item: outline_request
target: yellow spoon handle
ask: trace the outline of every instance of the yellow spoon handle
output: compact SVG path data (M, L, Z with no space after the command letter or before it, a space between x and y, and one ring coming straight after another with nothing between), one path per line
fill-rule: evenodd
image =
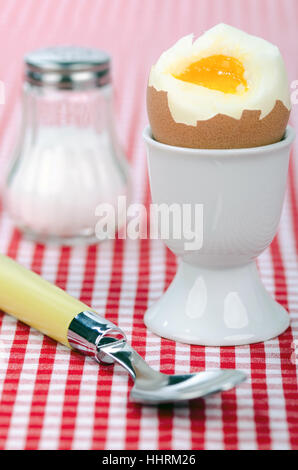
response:
M69 343L67 337L69 326L75 316L85 310L91 310L88 306L71 296L61 289L51 284L33 272L28 270L11 259L0 254L0 307L1 309L59 342L69 347Z

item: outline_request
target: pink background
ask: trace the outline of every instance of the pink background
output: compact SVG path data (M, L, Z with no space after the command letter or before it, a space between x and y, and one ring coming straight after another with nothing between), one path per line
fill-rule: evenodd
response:
M13 228L5 213L1 212L0 227L0 251L13 257L90 305L124 328L133 344L152 366L168 372L179 372L207 367L239 367L249 373L249 381L236 390L201 401L192 402L188 407L144 408L128 403L128 394L131 384L126 374L118 368L103 369L73 353L5 315L0 315L0 332L5 360L0 361L0 448L28 448L95 449L110 448L187 449L218 448L247 449L298 448L297 403L297 361L291 361L291 345L298 332L298 249L297 174L294 150L292 158L286 203L279 235L259 261L261 275L267 289L290 311L292 326L282 337L263 344L237 348L214 348L190 347L160 339L145 330L142 319L146 307L159 297L176 271L176 260L159 241L125 242L118 240L86 248L57 248L29 243ZM290 81L298 79L297 41L298 19L298 1L292 0L0 0L0 79L5 83L6 103L0 109L0 171L2 182L6 165L11 153L20 117L19 99L23 68L22 59L25 52L38 47L57 44L77 44L100 47L110 52L113 58L113 76L116 89L118 130L133 168L133 199L148 203L149 197L145 153L141 133L146 122L145 93L149 69L161 53L183 35L193 32L196 36L219 22L226 22L272 41L279 46L286 62ZM297 104L293 108L291 123L297 127Z

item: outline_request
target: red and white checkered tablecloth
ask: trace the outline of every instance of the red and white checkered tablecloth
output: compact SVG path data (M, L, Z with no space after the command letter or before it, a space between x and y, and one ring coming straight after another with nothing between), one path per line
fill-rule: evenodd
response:
M285 207L278 235L270 247L259 259L260 272L266 287L289 312L292 326L279 338L257 345L224 348L189 346L158 338L146 330L143 323L143 315L148 305L158 299L176 271L176 259L160 241L115 240L88 247L73 248L44 246L27 242L13 227L2 209L0 221L0 250L85 302L124 328L131 343L152 366L165 372L179 373L217 367L237 367L248 372L249 380L237 389L191 403L187 406L144 407L128 402L128 396L132 383L121 367L101 367L4 314L0 313L0 449L298 449L297 368L298 356L292 347L294 338L298 339L298 186L297 142L292 156ZM114 82L117 90L117 107L118 129L132 165L133 177L133 201L149 203L149 193L145 155L141 134L146 121L145 94L148 71L161 53L183 35L193 32L198 35L213 25L222 21L264 37L280 46L287 65L290 81L298 79L298 0L21 0L0 0L0 79L5 82L6 104L0 107L0 170L2 183L15 138L20 116L19 94L22 80L22 57L27 50L48 45L71 43L101 47L112 53ZM291 123L297 126L298 110L298 105L293 107Z

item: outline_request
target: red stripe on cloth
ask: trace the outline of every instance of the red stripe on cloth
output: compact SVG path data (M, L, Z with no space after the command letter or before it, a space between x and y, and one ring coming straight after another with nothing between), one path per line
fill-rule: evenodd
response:
M66 290L67 286L68 275L69 265L71 253L71 248L66 246L63 246L60 251L60 253L57 271L56 279L55 284L59 287L64 290Z
M55 357L57 346L56 342L45 336L43 342L40 353L37 372L34 387L31 405L29 420L26 438L25 449L27 450L31 449L32 450L38 449L45 413L45 409L47 401L49 388ZM67 283L67 275L71 250L69 247L61 247L56 278L56 285L65 290ZM40 264L38 272L35 267L36 272L41 273L41 262Z
M5 379L4 380L2 395L0 403L0 449L4 449L8 435L13 411L17 395L20 378L24 362L30 328L19 321L17 323L14 337L10 352ZM19 246L21 239L21 235L19 231L15 229L12 234L11 240L7 250L7 255L13 258L17 257ZM37 266L37 259L40 255L39 247L36 247L33 255L32 268Z
M297 409L298 394L296 366L291 360L293 337L291 326L279 338L280 357L282 382L284 395L288 429L291 448L297 450L298 448L298 432ZM271 245L271 251L274 270L275 294L276 300L288 311L287 288L285 270L281 253L279 239L277 235Z
M191 438L191 450L203 450L205 447L206 418L206 411L205 402L202 398L198 400L193 400L189 402L190 414ZM201 371L205 370L206 365L205 348L206 347L190 345L190 368L192 373Z
M80 391L80 387L84 366L84 356L82 356L78 353L71 351L66 383L65 387L63 409L59 441L59 450L70 450L72 446L76 424L77 410ZM80 300L89 306L91 304L95 277L98 245L92 245L88 247L85 265L83 282L81 291Z
M14 229L7 249L7 256L8 256L14 259L16 258L19 247L20 242L22 237L21 233L18 229Z
M0 449L4 450L9 431L12 414L18 390L18 387L25 356L29 333L29 328L18 322L16 328L12 345L10 350L10 354L3 386L2 395L0 403Z
M44 255L45 246L41 244L36 244L34 248L33 258L32 262L31 267L32 270L39 275L41 275L43 259Z
M138 279L134 306L132 332L132 339L131 343L133 348L143 357L145 357L146 351L146 328L143 319L144 314L147 307L149 287L149 283L150 269L149 265L150 247L150 242L147 238L140 240L140 250L138 272ZM129 401L127 402L126 424L126 429L125 450L133 450L138 449L140 434L140 426L142 407ZM133 384L131 380L128 392L128 396Z
M265 347L263 343L259 343L250 345L251 380L254 416L254 421L255 425L257 446L259 450L269 450L271 446L270 423L269 416L268 391L267 387Z
M8 435L13 409L15 403L21 371L23 366L25 353L28 339L29 329L19 322L17 323L11 348L5 376L3 384L2 394L0 404L0 450L4 449ZM19 231L15 229L12 234L7 250L7 255L12 258L16 258L21 238L21 235Z
M93 450L100 450L105 449L108 429L108 424L110 401L113 373L113 366L108 366L100 365L98 372L96 396L95 404L94 417L92 447ZM112 267L112 269L107 299L105 316L112 322L117 324L121 289L123 258L124 243L123 239L116 238L114 245ZM115 283L115 279L117 279L117 283Z
M175 407L172 405L161 406L160 405L158 415L159 421L159 427L158 446L160 450L172 449L173 427L173 420ZM161 338L160 349L160 368L161 372L169 374L175 374L175 362L176 344L174 341L163 338ZM174 254L166 247L166 260L165 283L164 290L167 289L173 277L173 272L171 268L172 264L176 259Z
M221 407L222 411L223 431L223 436L224 446L226 450L236 450L238 447L238 439L237 416L237 402L236 393L235 389L229 391L222 394L222 402ZM221 347L220 350L220 368L229 368L234 369L236 368L235 353L235 347Z

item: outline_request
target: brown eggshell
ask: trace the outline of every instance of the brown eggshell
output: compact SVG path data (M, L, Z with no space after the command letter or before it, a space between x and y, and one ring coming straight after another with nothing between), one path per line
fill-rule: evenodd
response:
M261 110L244 110L240 119L236 119L223 114L218 114L210 119L197 121L197 126L192 126L175 122L172 116L168 105L167 92L163 91L157 91L153 86L148 86L147 93L147 107L149 120L153 136L159 142L174 146L193 148L220 149L245 148L262 146L278 142L282 139L289 119L290 112L280 100L277 100L275 105L271 112L261 120L260 118Z

